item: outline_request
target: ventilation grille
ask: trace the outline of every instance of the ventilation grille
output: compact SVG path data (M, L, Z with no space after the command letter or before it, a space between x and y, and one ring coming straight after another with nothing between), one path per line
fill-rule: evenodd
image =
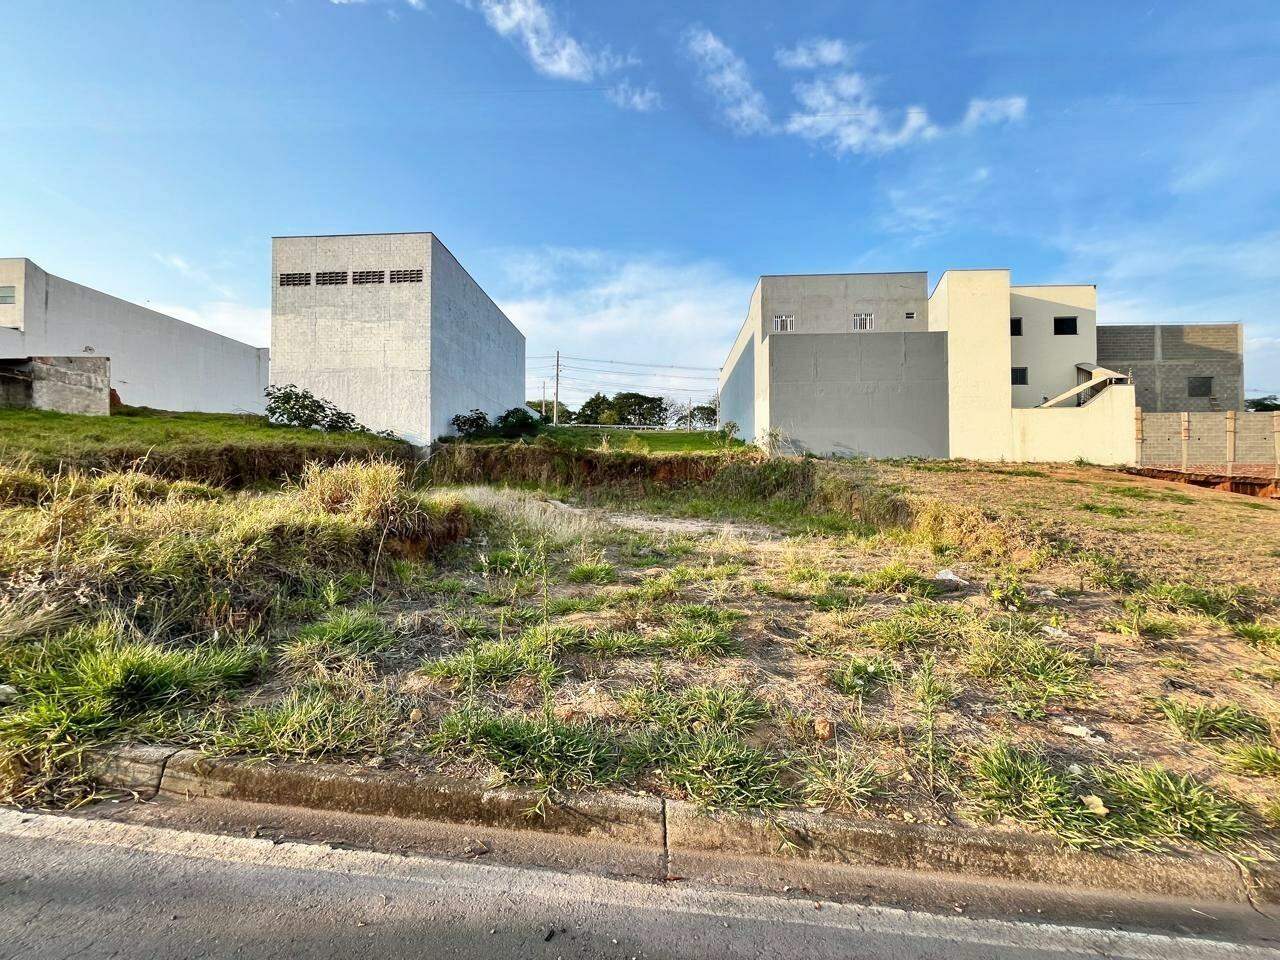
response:
M381 270L363 270L352 272L352 284L380 284L385 282L385 271Z
M423 282L424 271L421 269L401 269L390 271L390 283L419 282Z
M348 275L347 271L328 271L326 272L317 272L315 276L315 281L317 285L345 285L348 281Z
M279 285L283 287L290 286L307 286L311 285L311 275L308 271L303 273L281 273L279 276Z

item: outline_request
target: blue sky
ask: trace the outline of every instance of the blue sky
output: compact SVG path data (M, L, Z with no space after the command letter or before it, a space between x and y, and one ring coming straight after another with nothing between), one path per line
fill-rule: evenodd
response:
M53 0L9 9L0 80L5 102L0 255L27 255L49 270L259 344L268 342L270 235L434 230L529 337L529 352L716 368L742 320L755 277L763 273L913 270L1008 265L1019 282L1097 282L1102 322L1245 321L1249 392L1280 392L1280 10L1274 0L1229 3L809 0L805 3L587 0L131 0L117 3ZM605 383L644 385L635 376L581 372L568 399ZM661 388L693 396L703 381L666 379ZM534 385L547 369L530 362Z

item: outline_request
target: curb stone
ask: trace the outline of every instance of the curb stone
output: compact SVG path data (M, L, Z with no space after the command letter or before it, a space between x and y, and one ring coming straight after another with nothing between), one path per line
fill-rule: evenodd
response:
M1280 865L1269 862L1250 864L1247 873L1226 856L1207 854L1150 854L1084 851L1065 847L1050 838L1006 830L961 828L850 819L805 811L789 811L776 816L707 812L690 803L640 795L604 792L578 793L545 806L545 816L529 815L541 796L537 791L431 774L362 769L338 764L269 763L211 758L198 751L144 745L90 753L89 768L103 786L129 790L146 799L159 795L182 799L207 797L516 830L529 830L637 845L661 851L670 872L679 872L681 862L719 854L886 868L1240 903L1280 904Z

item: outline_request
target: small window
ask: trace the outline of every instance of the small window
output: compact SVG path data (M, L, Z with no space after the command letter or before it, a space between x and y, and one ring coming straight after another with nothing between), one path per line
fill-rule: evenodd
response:
M851 329L856 332L862 332L873 330L874 315L871 313L854 313L851 319Z
M782 333L786 333L793 332L794 326L794 316L790 314L775 314L773 318L773 332Z
M1013 367L1011 381L1012 385L1028 385L1028 367Z
M352 275L352 284L380 284L385 282L385 271L381 270L365 270L363 271L354 271Z
M1054 317L1054 335L1077 335L1078 331L1077 317L1072 316L1070 317Z
M0 286L0 304L14 304L16 296L16 286L8 285L6 286Z
M1023 317L1010 317L1010 332L1011 336L1023 336Z
M1213 396L1213 377L1198 376L1194 377L1189 377L1187 383L1187 395L1191 398L1209 398Z
M281 273L279 276L279 285L283 287L288 286L307 286L311 285L311 275L309 272L299 273Z
M908 311L904 313L904 320L909 321L914 321L916 317L916 313L913 311Z
M328 271L326 272L317 272L315 276L315 283L318 285L345 285L348 281L348 275L347 271Z
M424 273L422 269L399 269L390 271L390 283L422 282Z

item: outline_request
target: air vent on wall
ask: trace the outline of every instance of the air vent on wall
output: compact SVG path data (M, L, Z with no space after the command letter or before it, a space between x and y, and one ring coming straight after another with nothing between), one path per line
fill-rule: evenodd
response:
M416 282L422 282L424 273L423 269L401 269L390 271L390 283Z
M303 273L281 273L279 276L279 285L283 287L286 286L307 286L311 285L311 275L308 271Z
M352 272L352 284L380 284L385 282L385 271L381 270L364 270Z
M347 271L328 271L326 272L317 272L315 276L315 281L317 285L345 285L348 281L348 275Z

